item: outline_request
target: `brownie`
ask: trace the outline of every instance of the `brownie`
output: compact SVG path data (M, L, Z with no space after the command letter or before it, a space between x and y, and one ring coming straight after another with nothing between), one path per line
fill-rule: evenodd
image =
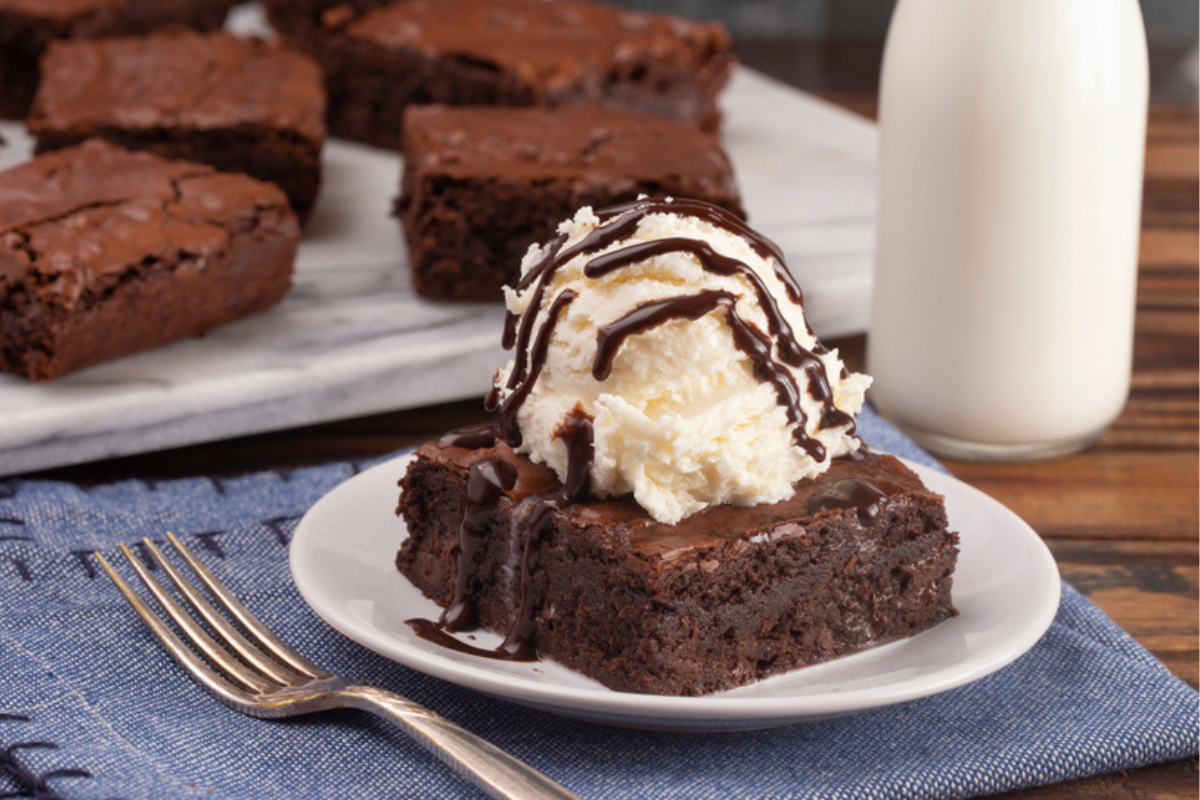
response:
M326 10L340 6L345 6L358 13L363 13L389 4L390 0L259 0L272 27L290 40L302 43L307 42L315 31L320 28L322 15Z
M0 118L21 119L27 114L38 83L38 62L48 42L54 38L87 39L105 36L145 33L161 26L176 23L189 25L200 30L209 30L221 27L230 8L237 0L0 0Z
M445 607L454 600L469 466L492 457L515 467L515 484L503 493L472 551L478 619L484 627L504 633L515 623L523 591L529 591L533 640L539 653L619 691L695 696L732 687L916 634L955 614L950 595L959 537L948 529L943 502L897 459L865 450L858 457L837 459L820 479L797 483L795 497L783 502L749 507L712 506L670 526L654 521L630 498L561 505L542 528L531 560L523 554L539 498L553 496L562 488L553 472L498 443L473 449L435 442L419 448L403 480L399 507L410 532L395 561L402 574L432 599Z
M604 207L636 199L640 195L698 198L744 216L731 164L716 136L687 124L652 115L594 106L565 106L556 109L429 106L408 108L405 119L403 186L394 208L405 229L415 291L427 299L501 301L503 285L516 283L522 258L530 244L551 239L558 224L583 206Z
M318 38L329 91L329 123L332 134L392 149L400 148L404 108L409 105L443 104L458 105L550 106L590 103L654 113L716 130L719 120L716 96L728 79L732 63L729 35L718 24L702 24L664 15L638 13L580 0L405 0L357 17L344 8L327 11Z
M27 124L40 153L70 146L97 135L132 150L148 150L165 157L207 163L222 171L241 172L281 186L301 220L306 218L315 201L320 183L320 155L325 136L325 98L321 71L315 61L281 44L240 38L225 32L201 34L180 26L147 36L52 42L42 60L43 77Z
M221 173L206 165L166 160L149 153L132 153L99 139L45 155L0 173L0 370L42 380L184 337L197 335L277 303L288 291L299 234L298 222L278 187L239 174Z

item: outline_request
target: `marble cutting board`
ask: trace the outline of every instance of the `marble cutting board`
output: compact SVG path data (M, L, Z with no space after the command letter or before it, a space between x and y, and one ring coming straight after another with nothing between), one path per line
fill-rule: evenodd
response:
M0 374L0 476L482 395L505 356L498 343L503 310L497 305L428 303L412 294L399 225L388 215L403 167L397 154L335 140L325 147L323 190L300 249L294 287L280 307L192 339L88 369L44 385ZM866 325L871 277L877 135L872 123L741 67L724 95L724 140L734 162L751 224L780 244L805 293L810 322L822 338L863 332ZM0 170L29 158L33 146L20 124L0 122L0 134L9 143L0 150Z

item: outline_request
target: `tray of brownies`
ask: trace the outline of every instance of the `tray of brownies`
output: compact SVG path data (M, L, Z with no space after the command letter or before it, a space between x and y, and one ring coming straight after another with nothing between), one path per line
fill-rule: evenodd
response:
M581 207L602 208L648 196L700 199L748 220L780 249L805 291L805 309L814 331L826 338L864 330L869 292L876 138L872 124L737 65L722 27L577 0L448 0L342 4L273 2L230 10L228 0L53 4L0 0L0 346L0 475L484 394L503 355L498 334L504 321L503 286L516 283L523 255Z

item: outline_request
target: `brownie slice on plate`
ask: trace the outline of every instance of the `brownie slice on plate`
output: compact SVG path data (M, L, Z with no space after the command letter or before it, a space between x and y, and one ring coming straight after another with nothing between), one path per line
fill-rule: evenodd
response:
M713 506L670 526L654 521L629 497L559 506L527 551L530 518L542 499L562 490L555 473L498 443L474 449L439 443L422 445L403 480L399 508L410 532L397 557L399 571L443 607L453 602L464 545L460 537L471 466L494 458L515 469L515 482L502 495L470 553L479 622L489 629L506 633L521 616L521 597L528 592L533 643L541 654L617 690L670 695L697 695L730 688L919 633L956 614L949 597L959 537L948 529L943 501L896 458L863 450L860 457L837 459L818 480L797 483L795 496L784 502L749 507Z

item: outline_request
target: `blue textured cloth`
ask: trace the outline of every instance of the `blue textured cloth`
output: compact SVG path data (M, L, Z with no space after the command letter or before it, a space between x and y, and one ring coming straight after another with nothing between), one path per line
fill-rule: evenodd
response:
M498 744L587 798L802 798L964 797L1066 780L1197 754L1198 696L1068 585L1052 628L1030 653L988 678L935 697L849 717L760 732L701 735L625 731L571 721L506 704L398 666L346 640L319 620L300 599L287 572L287 542L297 520L313 502L366 464L339 464L223 480L191 479L159 483L125 482L86 489L48 481L0 480L0 797L77 798L474 797L478 794L395 730L358 712L334 712L281 722L254 720L224 708L181 674L88 555L94 548L113 555L116 543L180 533L266 623L323 666L405 694ZM868 410L859 427L874 448L934 462Z

